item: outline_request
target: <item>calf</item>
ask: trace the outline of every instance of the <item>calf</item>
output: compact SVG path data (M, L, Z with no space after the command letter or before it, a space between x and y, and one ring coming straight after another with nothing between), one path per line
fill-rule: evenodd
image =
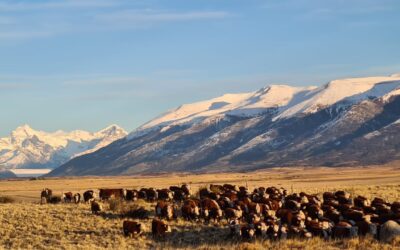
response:
M97 215L98 214L102 211L102 207L101 204L94 200L92 200L91 203L91 209L92 213Z
M124 221L123 224L123 231L125 236L131 236L132 238L141 235L143 231L142 224L141 224L137 222L131 221Z
M153 237L165 237L166 235L166 233L171 232L171 229L169 225L162 221L158 219L153 219L152 224L152 233Z

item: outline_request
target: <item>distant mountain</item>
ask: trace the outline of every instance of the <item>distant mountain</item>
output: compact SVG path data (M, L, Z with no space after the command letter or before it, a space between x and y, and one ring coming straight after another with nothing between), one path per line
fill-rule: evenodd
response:
M95 152L75 158L51 172L49 176L72 175L127 175L131 174L184 171L195 172L244 171L276 166L286 166L301 165L305 166L322 165L330 166L351 165L380 164L400 159L400 74L387 77L374 77L345 79L332 81L319 87L293 87L285 85L270 85L255 92L236 94L228 94L206 101L183 105L152 120L135 130L125 138Z
M70 132L58 131L50 133L35 130L27 125L23 125L12 131L9 137L4 138L0 138L0 168L8 169L23 168L54 168L59 166L74 157L93 152L109 144L114 141L124 137L127 135L126 131L116 125L110 126L98 132L94 133L79 130Z

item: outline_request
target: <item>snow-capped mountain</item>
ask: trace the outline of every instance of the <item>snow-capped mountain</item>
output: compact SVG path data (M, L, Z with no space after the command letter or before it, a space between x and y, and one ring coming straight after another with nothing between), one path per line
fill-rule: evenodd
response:
M152 120L133 131L126 138L95 152L73 159L54 171L49 175L85 175L98 174L103 175L179 171L214 171L247 170L275 166L308 165L345 165L378 164L400 159L400 74L386 77L372 77L335 80L318 87L293 87L286 85L271 85L251 93L227 94L210 100L183 105Z
M6 169L25 168L52 168L57 167L74 157L92 152L113 142L127 135L126 131L116 125L112 125L98 132L93 133L80 130L69 132L65 132L60 130L52 133L34 130L29 125L23 125L12 131L9 137L0 138L0 168Z

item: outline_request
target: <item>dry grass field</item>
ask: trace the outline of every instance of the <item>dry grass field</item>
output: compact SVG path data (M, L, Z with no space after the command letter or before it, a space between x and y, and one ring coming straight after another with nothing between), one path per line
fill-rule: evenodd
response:
M138 239L125 238L122 233L122 218L119 210L125 206L140 205L153 210L154 204L142 201L138 201L133 204L124 204L112 210L107 203L103 204L105 211L102 215L91 215L89 204L53 204L39 205L40 191L45 187L52 189L55 195L68 191L77 192L82 192L88 189L120 187L120 188L163 187L185 183L190 183L194 190L211 183L217 184L228 183L246 185L250 188L261 186L271 186L284 187L290 192L296 192L303 191L314 194L341 189L347 190L352 194L358 194L370 197L380 196L391 201L400 200L400 168L395 166L385 166L383 167L349 168L313 168L281 168L249 173L235 173L191 175L187 174L131 177L83 178L32 180L16 180L0 181L0 197L9 197L13 199L13 203L0 204L0 249L161 249L322 249L400 249L400 241L395 241L391 244L382 244L371 238L360 238L344 240L327 241L317 238L309 240L290 240L273 242L268 240L257 240L253 242L242 242L228 237L229 232L224 221L220 224L187 222L180 219L170 222L173 232L164 239L154 240L150 234L151 219L142 221L147 226L146 233Z

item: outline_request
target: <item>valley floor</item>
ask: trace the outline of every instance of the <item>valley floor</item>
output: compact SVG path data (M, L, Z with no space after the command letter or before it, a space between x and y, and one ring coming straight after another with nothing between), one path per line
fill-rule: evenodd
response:
M284 187L290 192L297 192L301 191L320 194L325 191L343 189L353 194L359 194L371 198L377 196L382 197L391 201L400 200L400 168L395 166L384 167L352 168L319 168L315 169L301 168L282 168L250 173L205 174L199 175L165 175L159 176L86 178L0 181L0 197L8 196L15 199L14 203L0 205L0 248L25 249L101 249L105 248L114 249L165 249L191 249L195 248L208 249L341 249L400 249L400 240L390 244L381 244L372 238L360 238L345 240L327 241L317 238L309 240L291 240L272 242L268 240L258 240L254 242L241 242L226 236L229 234L225 221L220 224L210 224L186 222L180 219L171 223L173 233L164 240L153 240L150 234L151 219L142 221L147 227L145 235L138 239L125 238L122 233L122 218L104 202L105 212L100 216L92 215L88 204L73 204L39 205L40 191L45 187L51 188L56 195L66 191L82 192L88 189L117 187L126 188L157 187L167 187L184 183L190 183L194 189L213 183L228 183L246 185L250 188L258 186L271 186ZM140 205L154 211L154 203L139 201Z

